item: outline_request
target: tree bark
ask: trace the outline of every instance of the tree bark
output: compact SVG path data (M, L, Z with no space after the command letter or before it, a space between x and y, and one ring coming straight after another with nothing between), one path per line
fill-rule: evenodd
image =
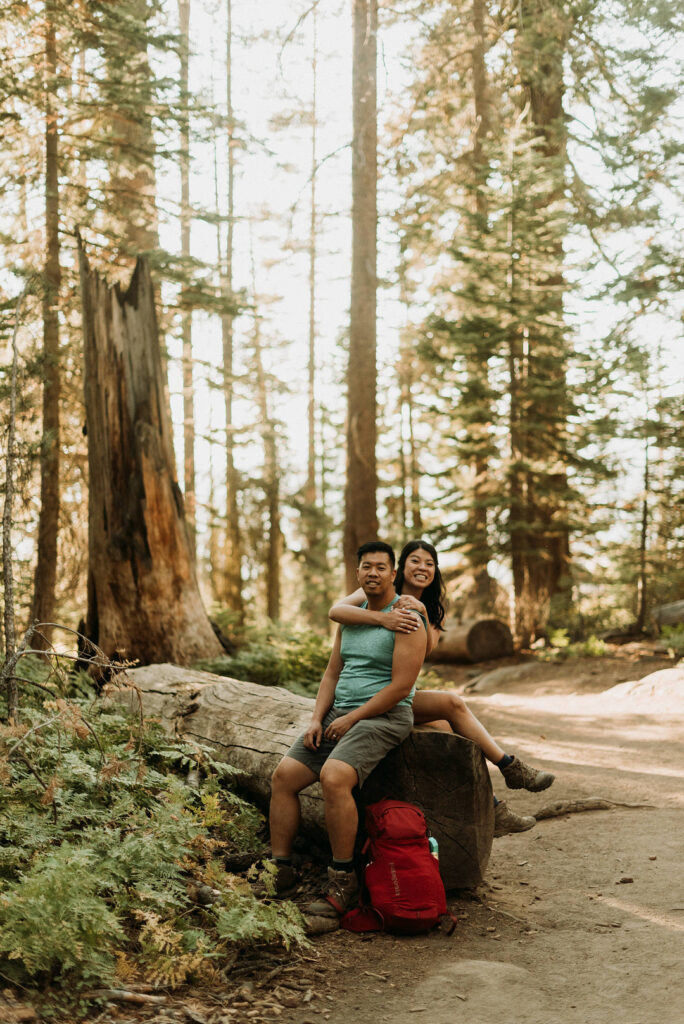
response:
M650 458L649 441L647 437L645 441L644 464L643 491L639 551L639 573L637 587L637 605L636 628L637 632L643 632L647 621L648 603L648 546L650 511L649 506L650 484Z
M186 518L193 557L196 557L196 495L195 472L195 432L192 327L192 310L183 310L181 317L183 396L184 476L184 501ZM178 0L179 24L182 39L180 51L180 87L183 116L181 134L180 172L181 176L181 256L188 261L191 254L190 171L190 134L188 97L189 93L189 46L190 0Z
M511 546L516 609L516 635L524 648L545 629L554 596L564 602L566 614L570 603L569 565L570 553L567 520L567 452L566 447L568 400L566 379L567 345L565 338L563 297L565 289L562 228L553 225L553 210L562 202L566 156L563 71L572 17L564 8L532 0L523 0L518 7L515 50L522 91L520 102L529 106L529 126L538 143L534 182L536 192L525 211L527 222L542 221L545 227L533 236L530 253L521 248L522 261L518 284L519 294L525 291L526 319L513 342L511 390L518 391L510 409L516 408L517 423L512 425L512 469L511 498Z
M482 345L466 360L470 387L479 395L479 422L469 424L468 432L475 451L471 459L472 484L470 489L467 528L468 557L475 573L485 572L492 554L489 535L488 513L490 432L494 417L490 402L487 397L490 370L486 347ZM475 118L470 165L474 195L471 232L474 228L473 248L477 247L488 228L488 206L486 196L490 168L486 145L490 127L490 105L486 62L487 42L485 28L485 0L473 0L471 11L472 44L471 59L473 101Z
M80 259L84 336L84 378L90 488L87 636L101 647L106 655L137 659L144 663L170 658L180 664L222 653L202 605L184 517L182 497L176 479L170 427L166 407L152 283L146 259L139 259L127 293L110 286L90 268L81 246Z
M212 746L216 757L242 770L238 786L255 801L266 807L270 796L270 778L274 768L309 721L314 701L279 689L182 669L172 665L151 665L127 673L140 690L145 714L158 718L169 733ZM489 775L481 751L469 741L446 732L421 730L415 731L375 769L360 792L359 801L361 808L386 796L419 804L439 844L441 873L447 889L475 886L482 878L490 854L493 831L493 802ZM302 794L302 830L319 841L326 838L321 788L317 783ZM135 710L138 700L129 690L126 698Z
M348 589L356 588L356 551L361 544L377 537L378 525L376 502L377 480L376 455L376 377L377 152L376 85L377 36L378 19L377 0L353 0L353 130L352 153L352 263L349 356L347 374L347 465L345 495L344 555Z
M227 313L222 317L223 379L226 431L226 525L223 580L219 597L237 616L240 622L244 617L244 604L242 594L242 540L238 500L238 477L234 457L235 433L233 423L234 357L233 314ZM227 149L228 180L227 185L226 244L224 282L224 297L227 302L232 301L233 287L235 140L235 123L232 96L232 0L226 0L227 21L226 42L226 95L228 130Z
M17 301L11 345L12 358L10 375L9 418L7 428L7 455L5 465L4 499L2 521L2 575L3 593L4 661L3 672L7 670L15 656L16 642L14 595L12 528L16 465L16 412L18 385L18 360L17 337L21 321L23 304L32 284L30 280L25 286ZM18 709L18 689L16 679L9 673L6 686L8 720L16 720Z
M317 342L318 338L316 320L318 236L319 221L317 188L318 158L318 63L318 6L315 2L311 11L312 38L311 43L311 121L310 154L309 233L308 245L309 285L307 384L307 471L300 510L301 532L303 541L302 562L303 597L301 611L310 625L326 631L329 624L327 612L330 605L327 600L328 552L328 533L321 506L317 477L316 454L316 436L317 406L316 398L317 364Z
M38 527L37 556L31 614L32 621L51 622L54 617L60 506L60 411L59 292L61 281L59 225L59 146L55 84L57 73L57 50L54 1L47 0L45 7L45 61L45 251L43 309L43 369L42 435L40 462L40 513ZM43 629L35 638L36 647L44 647L50 636L50 629Z
M499 619L485 618L474 621L460 622L446 620L445 632L441 633L437 645L430 654L429 660L435 662L451 662L455 661L478 662L508 656L513 653L513 640L509 627Z
M264 364L260 322L260 315L256 306L257 300L254 261L252 256L252 290L255 307L253 334L255 378L257 404L260 416L264 455L263 484L266 503L267 529L265 566L266 574L266 615L273 621L280 619L280 603L281 593L280 568L282 549L282 535L280 523L280 482L276 424L271 412Z
M138 254L152 251L159 247L158 221L156 203L156 176L154 162L155 146L152 121L152 111L155 101L152 74L149 63L146 34L151 13L149 0L133 0L127 13L129 21L127 34L122 35L110 21L105 58L110 68L109 120L110 176L109 188L111 212L117 222L116 231L123 264L127 267Z

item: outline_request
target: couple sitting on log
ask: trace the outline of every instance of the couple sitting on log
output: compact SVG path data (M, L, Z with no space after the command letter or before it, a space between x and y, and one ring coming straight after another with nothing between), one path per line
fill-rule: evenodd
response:
M359 817L352 791L362 784L385 755L406 738L415 724L441 725L475 742L501 771L508 787L540 791L552 784L553 774L533 769L501 749L456 694L436 691L415 691L415 683L424 659L436 642L444 615L442 582L435 549L423 540L410 542L403 548L396 570L394 550L385 542L375 541L362 545L358 552L357 576L361 589L334 606L329 616L340 624L308 727L285 755L273 774L270 819L272 853L276 866L275 891L288 889L297 881L290 854L300 820L299 793L319 779L323 790L326 823L333 856L326 896L307 907L307 913L323 917L343 913L355 900L359 886L352 859ZM526 829L535 825L535 819L517 816L498 800L495 813L495 836Z

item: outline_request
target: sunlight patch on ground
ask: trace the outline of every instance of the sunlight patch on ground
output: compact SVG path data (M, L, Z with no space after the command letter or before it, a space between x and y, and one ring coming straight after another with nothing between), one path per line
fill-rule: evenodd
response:
M684 720L684 668L678 667L662 670L638 680L621 683L599 693L583 694L551 694L525 695L510 693L495 693L487 696L487 702L493 706L529 708L539 712L556 712L570 717L600 715L627 715L636 713L652 717L665 716ZM544 689L550 683L545 680Z
M684 778L684 770L672 767L663 761L646 762L642 756L635 758L634 752L621 746L604 746L592 745L579 751L576 743L555 742L546 740L536 743L525 736L524 741L518 740L517 746L524 746L527 757L556 762L569 766L608 768L637 775L652 775L675 779ZM501 741L507 749L514 746L514 738L504 736Z
M670 914L655 911L631 902L603 896L596 896L595 900L612 908L621 910L650 923L675 931L684 932L684 921L677 919Z

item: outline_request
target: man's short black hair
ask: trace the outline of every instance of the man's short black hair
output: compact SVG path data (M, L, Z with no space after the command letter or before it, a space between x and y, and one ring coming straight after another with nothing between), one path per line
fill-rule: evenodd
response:
M388 543L377 540L368 542L360 546L357 552L357 567L360 563L363 555L376 552L383 552L388 555L391 567L395 568L395 553L392 547Z

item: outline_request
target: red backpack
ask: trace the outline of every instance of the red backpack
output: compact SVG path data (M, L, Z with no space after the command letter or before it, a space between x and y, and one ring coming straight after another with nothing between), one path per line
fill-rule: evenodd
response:
M368 838L362 849L367 858L364 874L364 884L368 899L367 904L348 912L341 919L341 926L352 931L385 930L408 934L428 932L447 911L445 891L437 861L430 851L426 821L422 811L412 804L396 800L384 799L367 807L365 816Z

